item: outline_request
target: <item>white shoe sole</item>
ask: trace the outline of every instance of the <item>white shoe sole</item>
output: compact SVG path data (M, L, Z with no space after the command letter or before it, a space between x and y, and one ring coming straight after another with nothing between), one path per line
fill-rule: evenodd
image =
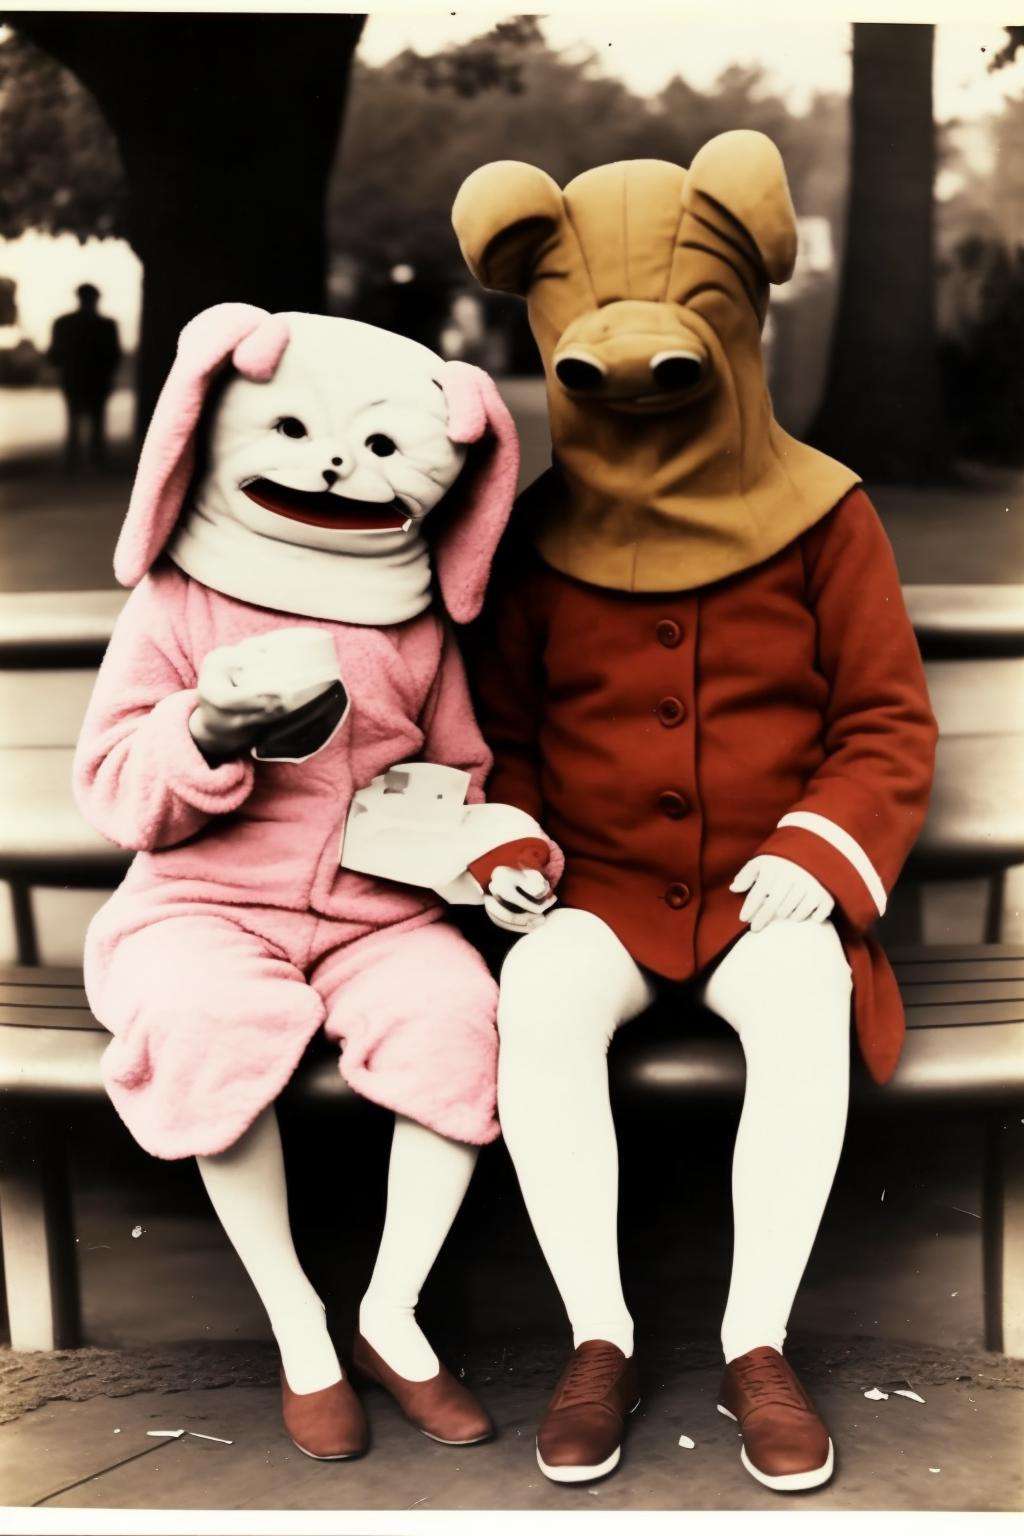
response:
M319 1461L339 1461L357 1459L365 1453L360 1451L327 1456L317 1454L309 1451L293 1440L292 1444L304 1455L311 1459Z
M494 1431L466 1440L458 1441L445 1439L418 1425L413 1425L426 1437L439 1444L454 1447L467 1447L485 1443L494 1438Z
M771 1476L755 1467L748 1457L745 1446L741 1446L740 1457L741 1463L752 1477L764 1486L775 1491L784 1492L808 1490L822 1485L832 1477L834 1469L834 1447L830 1438L826 1460L821 1467L803 1472ZM737 1423L736 1416L719 1403L718 1412Z
M592 1466L574 1465L548 1466L542 1458L538 1446L536 1452L536 1457L539 1468L546 1477L553 1481L561 1483L575 1483L593 1480L606 1476L616 1468L621 1460L621 1442L604 1462ZM627 1412L630 1416L639 1408L642 1398L638 1399Z
M543 1474L550 1480L560 1483L578 1483L598 1479L613 1471L619 1464L621 1457L621 1446L617 1446L612 1454L602 1463L590 1466L584 1465L562 1465L550 1466L543 1461L538 1447L536 1454L537 1463Z

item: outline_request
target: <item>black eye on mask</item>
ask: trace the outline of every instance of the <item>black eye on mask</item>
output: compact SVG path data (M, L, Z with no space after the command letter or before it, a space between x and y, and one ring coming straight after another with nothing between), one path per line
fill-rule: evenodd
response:
M366 445L376 456L385 457L393 455L397 450L397 444L384 433L373 433L366 440Z
M308 436L307 428L301 420L292 416L288 416L279 419L274 426L274 430L287 437L296 439Z

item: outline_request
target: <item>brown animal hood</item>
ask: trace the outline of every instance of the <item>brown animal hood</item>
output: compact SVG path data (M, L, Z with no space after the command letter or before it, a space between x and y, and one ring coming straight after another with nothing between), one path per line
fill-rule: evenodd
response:
M468 265L484 287L524 295L546 373L554 466L526 492L521 510L535 519L535 540L542 557L557 570L600 586L635 592L684 590L729 576L764 561L820 519L860 479L851 470L791 437L775 422L764 376L761 340L770 284L788 280L796 255L796 223L781 156L766 136L745 130L722 134L704 146L688 171L663 161L641 160L602 165L575 178L563 191L546 173L522 162L496 162L480 168L462 185L453 209L453 224Z

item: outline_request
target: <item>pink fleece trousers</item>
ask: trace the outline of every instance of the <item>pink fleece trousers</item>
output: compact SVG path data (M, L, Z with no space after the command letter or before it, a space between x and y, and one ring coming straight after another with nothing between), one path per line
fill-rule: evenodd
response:
M136 1140L152 1155L168 1159L215 1154L231 1146L285 1085L318 1028L341 1045L340 1073L357 1093L458 1141L482 1145L499 1134L495 1113L497 987L479 954L451 925L420 916L355 938L352 924L306 912L211 903L174 903L172 892L119 892L93 920L85 950L85 981L91 1008L114 1037L103 1056L103 1078L113 1104Z

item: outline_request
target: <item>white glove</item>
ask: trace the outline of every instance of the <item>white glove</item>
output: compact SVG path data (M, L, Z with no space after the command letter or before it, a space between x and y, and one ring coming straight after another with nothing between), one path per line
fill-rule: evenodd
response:
M740 912L740 920L750 924L750 931L759 932L774 920L825 922L834 908L834 898L809 872L790 860L772 855L759 855L746 863L733 879L729 889L737 893L748 892Z
M497 866L493 872L483 904L490 919L497 927L509 932L520 934L532 932L543 923L545 914L556 902L556 898L543 874L533 869L519 870L506 866Z
M197 682L199 703L189 719L190 732L199 747L211 752L228 754L240 751L252 745L262 729L288 712L288 705L278 689L261 682L258 670L246 665L244 656L239 655L240 646L221 646L210 651L203 660Z

